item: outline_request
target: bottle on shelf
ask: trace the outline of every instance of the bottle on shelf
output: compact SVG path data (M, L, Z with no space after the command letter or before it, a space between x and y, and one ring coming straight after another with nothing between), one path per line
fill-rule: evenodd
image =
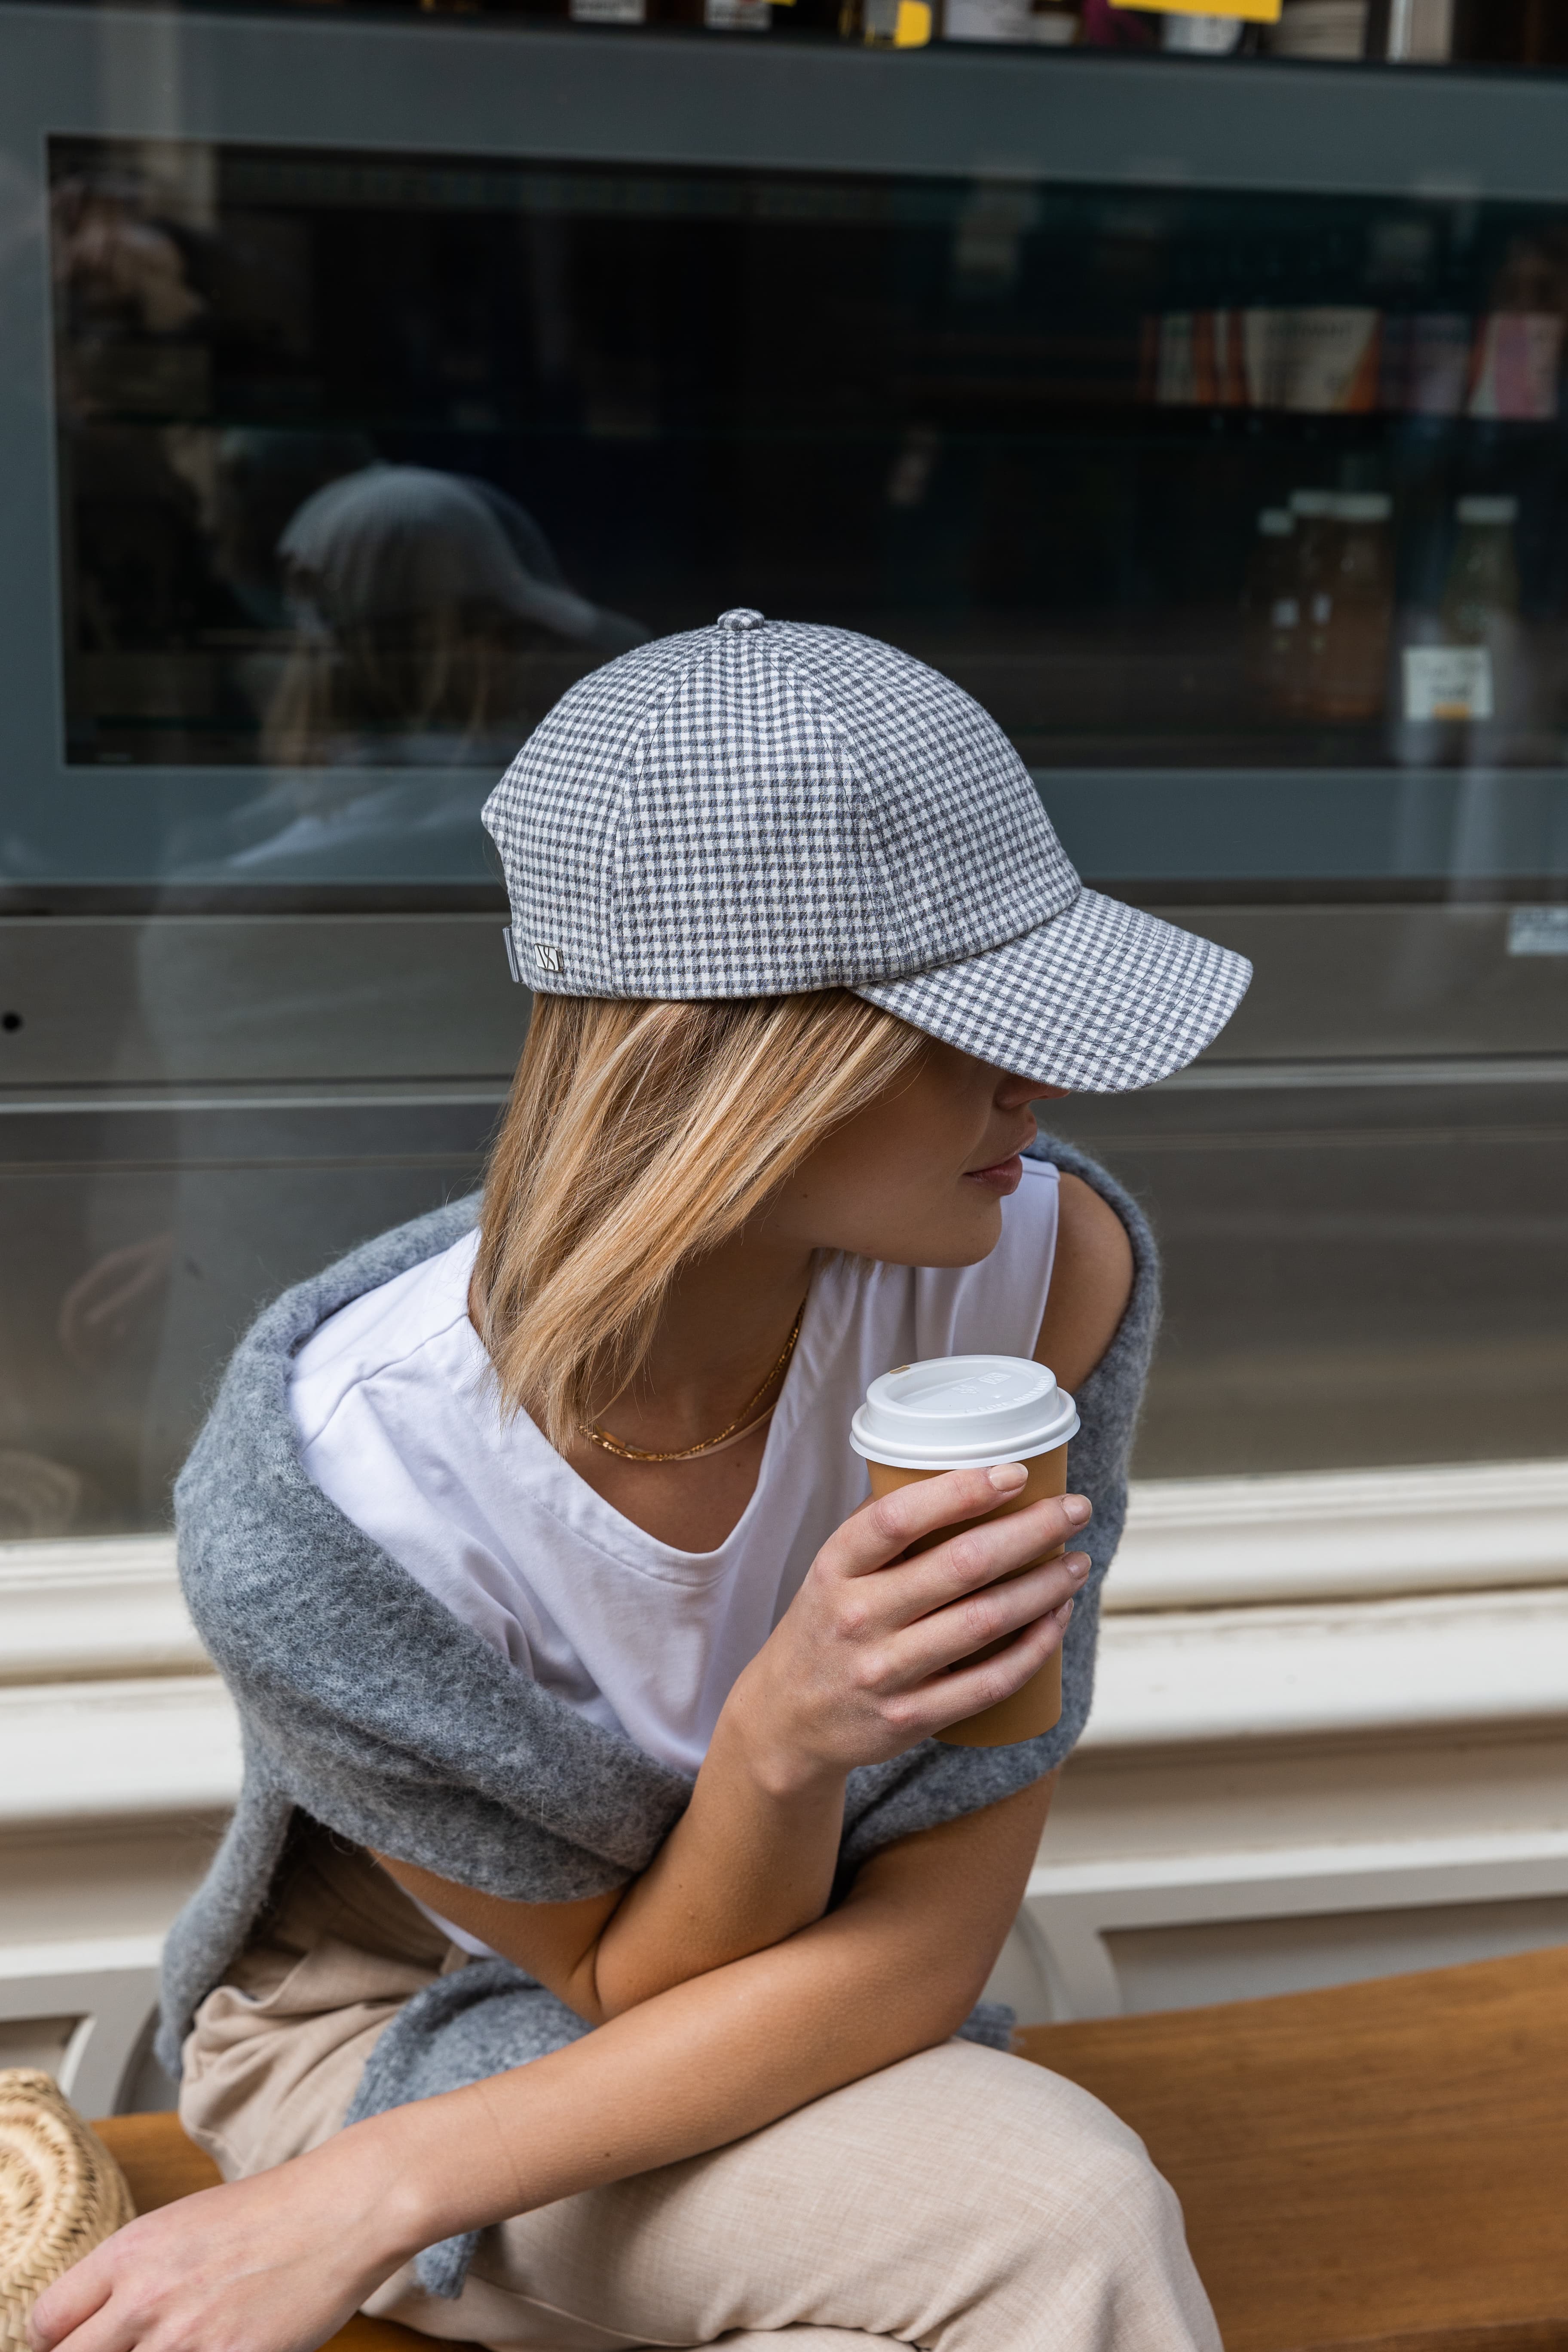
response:
M1396 63L1430 64L1447 62L1454 53L1455 0L1373 0L1368 16L1366 55Z
M1014 42L1059 47L1076 45L1081 34L1079 0L946 0L941 15L941 37L949 42Z
M715 31L766 32L772 28L773 12L771 0L647 0L648 21L661 25L679 25Z
M932 37L934 19L931 0L842 0L837 26L841 37L862 40L867 46L883 48L913 48L926 46Z
M1450 760L1457 754L1479 761L1497 757L1504 739L1529 719L1530 683L1521 626L1521 590L1514 541L1519 502L1513 497L1471 495L1458 499L1455 513L1458 527L1437 607L1411 614L1401 652L1401 717L1395 749L1400 759L1425 762Z
M1459 528L1445 588L1441 616L1455 643L1481 645L1500 614L1516 618L1520 609L1520 585L1513 535L1518 514L1518 500L1509 496L1467 496L1457 500L1456 516Z
M1258 531L1243 595L1245 661L1253 706L1270 718L1290 716L1301 618L1296 571L1296 518L1288 508L1269 508L1258 514Z
M1316 715L1317 677L1332 610L1332 583L1337 530L1334 515L1334 494L1325 489L1303 488L1292 492L1289 504L1295 523L1293 572L1299 615L1282 704L1285 714L1303 719Z
M1470 751L1482 759L1500 747L1501 740L1525 721L1530 695L1521 623L1521 590L1514 536L1519 503L1510 496L1469 496L1457 500L1458 531L1444 592L1440 616L1448 646L1471 659Z
M1028 37L1037 45L1060 47L1078 45L1081 33L1081 11L1078 0L1032 0Z
M1390 524L1392 499L1384 493L1339 493L1331 503L1331 520L1336 527L1327 557L1327 613L1316 638L1310 689L1311 715L1328 721L1363 722L1380 718L1384 707L1393 618L1394 581Z
M1222 56L1235 54L1247 46L1248 26L1241 16L1197 13L1184 10L1168 14L1163 19L1163 46L1167 51L1193 55Z
M1359 59L1365 54L1368 28L1368 0L1284 0L1279 17L1266 36L1268 49L1273 55L1314 59Z

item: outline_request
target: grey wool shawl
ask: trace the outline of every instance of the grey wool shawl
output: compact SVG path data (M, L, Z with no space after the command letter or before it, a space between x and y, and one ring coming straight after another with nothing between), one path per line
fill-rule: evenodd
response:
M430 1595L314 1486L300 1463L287 1396L292 1357L339 1308L454 1244L476 1222L477 1202L466 1199L378 1237L273 1302L240 1342L175 1490L180 1574L191 1614L240 1713L245 1769L240 1802L205 1880L171 1930L164 1951L160 2057L174 2072L197 2005L225 1977L265 1906L296 1810L344 1838L489 1894L525 1902L561 1903L613 1890L646 1867L689 1800L691 1781L540 1687ZM1043 1138L1032 1152L1084 1179L1114 1207L1131 1236L1137 1270L1131 1300L1111 1347L1077 1398L1083 1425L1070 1453L1071 1480L1095 1505L1084 1547L1094 1563L1065 1643L1063 1717L1048 1734L1003 1749L971 1749L926 1741L896 1760L850 1773L837 1885L889 1843L988 1805L1054 1769L1076 1745L1090 1708L1100 1586L1122 1531L1131 1446L1158 1318L1158 1260L1142 1214L1113 1180L1069 1145ZM474 1961L410 1999L378 2039L348 2121L471 2083L562 2046L589 2029L522 1970L497 1959ZM459 2293L473 2238L428 2248L418 2259L422 2284L437 2295ZM1006 2018L978 2011L967 2030L977 2039L1005 2039Z

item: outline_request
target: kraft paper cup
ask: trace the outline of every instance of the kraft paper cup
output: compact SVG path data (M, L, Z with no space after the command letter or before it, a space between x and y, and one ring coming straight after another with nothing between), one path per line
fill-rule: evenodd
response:
M933 1360L900 1368L873 1382L852 1424L851 1444L866 1459L874 1496L953 1468L1021 1462L1028 1468L1027 1483L1020 1494L969 1525L1000 1517L1066 1491L1068 1441L1080 1427L1076 1407L1047 1369L1028 1360L979 1356ZM937 1734L945 1744L982 1748L1012 1745L1054 1727L1062 1710L1060 1649L1014 1696ZM945 1538L944 1528L910 1548L927 1549ZM1010 1636L973 1654L982 1658L1004 1647ZM1058 1545L1040 1559L1058 1557L1066 1545Z

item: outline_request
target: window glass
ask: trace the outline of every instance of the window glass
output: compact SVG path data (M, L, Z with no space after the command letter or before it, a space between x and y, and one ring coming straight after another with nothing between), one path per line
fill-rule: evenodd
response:
M1568 793L1563 778L1568 483L1558 411L1568 297L1568 219L1537 206L1061 188L1032 184L497 163L195 144L56 140L50 147L65 740L71 767L128 769L121 860L147 877L288 880L482 879L478 803L521 736L576 677L646 635L700 624L737 599L888 635L955 677L997 715L1036 772L1082 866L1102 877L1257 885L1526 881L1568 869ZM33 856L68 875L86 849L40 812Z
M0 95L0 1538L154 1527L225 1356L257 1305L359 1239L474 1183L527 1019L499 941L503 897L478 812L528 730L596 663L740 603L884 635L954 677L1010 731L1083 874L1253 956L1253 993L1199 1067L1145 1097L1060 1104L1049 1116L1133 1186L1162 1235L1169 1308L1136 1465L1160 1476L1557 1454L1568 1423L1568 487L1563 429L1568 195L1537 131L1510 142L1504 76L1459 92L1499 198L1418 168L1448 76L1356 77L1396 160L1334 147L1284 64L989 57L955 47L910 65L837 47L296 15L139 15L60 7L15 11L19 70ZM687 109L693 160L655 161L633 95L738 58L817 79L831 137L797 101L785 135L730 62L731 114ZM563 159L504 152L537 63L562 120ZM1081 176L972 162L1021 136L1020 90ZM1180 158L1213 152L1236 184L1202 185Z

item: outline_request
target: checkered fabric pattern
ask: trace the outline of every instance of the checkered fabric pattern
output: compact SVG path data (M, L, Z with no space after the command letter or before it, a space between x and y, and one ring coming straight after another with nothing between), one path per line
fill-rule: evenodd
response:
M1227 1020L1251 976L1244 959L1084 888L1046 816L1029 773L995 721L950 680L891 646L845 630L765 620L742 608L713 625L644 645L582 679L535 729L483 812L504 863L519 975L539 991L679 1000L746 997L845 986L990 1063L1077 1090L1114 1092L1151 1083L1193 1058Z

